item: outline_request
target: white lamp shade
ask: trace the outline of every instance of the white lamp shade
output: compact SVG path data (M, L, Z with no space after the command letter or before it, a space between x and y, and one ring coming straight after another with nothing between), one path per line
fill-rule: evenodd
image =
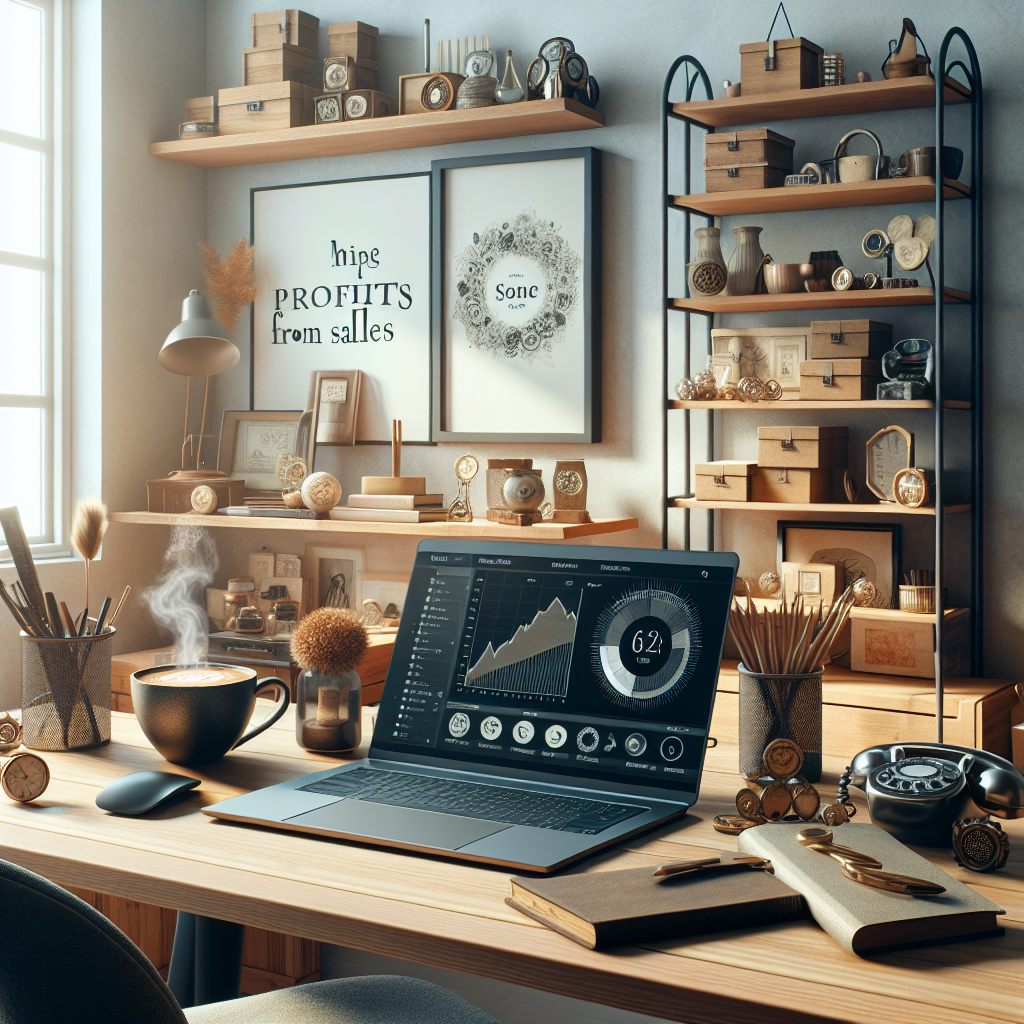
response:
M161 365L172 373L189 376L205 376L220 373L236 365L240 357L239 349L231 342L229 332L214 316L206 298L196 290L192 290L183 302L181 323L171 331L164 342L158 357Z

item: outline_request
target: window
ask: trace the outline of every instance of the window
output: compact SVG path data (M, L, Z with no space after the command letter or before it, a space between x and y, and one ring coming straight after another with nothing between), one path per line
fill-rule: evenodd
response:
M55 553L64 547L62 430L64 421L62 398L61 297L58 185L61 151L55 130L55 22L61 0L0 0L0 506L18 505L26 533L39 553Z

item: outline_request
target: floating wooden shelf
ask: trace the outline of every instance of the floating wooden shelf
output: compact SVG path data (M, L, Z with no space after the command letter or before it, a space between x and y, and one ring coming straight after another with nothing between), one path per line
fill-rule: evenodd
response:
M604 126L604 115L571 99L559 98L463 110L440 111L222 136L206 139L155 142L149 146L152 156L208 168L212 168L336 156L589 129Z
M763 123L789 119L825 116L840 116L919 107L934 107L936 94L936 84L933 78L916 77L904 79L884 80L824 88L782 91L769 94L671 104L674 113L714 128ZM948 103L966 103L970 95L966 87L946 76L945 99Z
M527 527L505 526L479 519L471 523L403 523L351 522L278 517L175 514L143 512L116 512L109 515L110 522L139 525L184 525L236 529L286 530L307 532L349 534L381 534L426 537L477 539L530 540L566 540L638 529L639 523L637 518L599 519L589 524L559 524L546 522Z
M760 213L783 212L924 202L935 202L935 178L920 176L915 177L820 185L767 188L672 196L670 202L674 207L690 209L706 215L719 216ZM944 178L944 197L948 199L970 198L970 187L954 179Z
M705 501L689 498L669 498L669 508L713 509L766 512L775 512L781 515L800 512L820 513L830 515L850 513L862 513L882 515L935 515L935 507L908 508L897 504L872 504L806 503ZM945 505L945 513L950 514L970 512L972 506L968 504Z
M936 408L933 400L846 400L840 401L802 400L791 400L748 402L719 400L668 400L668 409L708 409L728 411L787 412L838 410L928 410ZM956 400L946 400L943 407L949 409L970 410L971 402Z
M669 300L669 308L713 314L759 312L782 310L804 310L926 305L934 304L934 289L927 287L911 288L788 293L774 295L768 294L724 297L720 296L684 299L674 298ZM946 302L970 302L970 293L947 287L944 292Z

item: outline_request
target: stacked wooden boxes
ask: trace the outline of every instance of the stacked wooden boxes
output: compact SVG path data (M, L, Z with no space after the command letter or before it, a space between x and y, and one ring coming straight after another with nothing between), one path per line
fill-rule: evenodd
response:
M725 133L710 133L705 136L704 166L706 192L713 192L780 187L784 185L786 175L793 172L793 151L795 144L793 140L765 128L759 128Z
M316 124L389 116L398 113L397 103L392 96L379 91L379 64L377 58L378 28L361 22L350 22L328 26L328 43L329 55L323 63L323 93L316 99Z
M800 398L806 400L856 400L873 399L882 376L880 358L892 348L892 325L865 319L836 321L816 321L811 324L811 359L800 363Z
M831 502L833 469L844 469L848 463L848 427L824 427L812 426L764 426L758 428L758 470L752 485L752 501L801 504Z

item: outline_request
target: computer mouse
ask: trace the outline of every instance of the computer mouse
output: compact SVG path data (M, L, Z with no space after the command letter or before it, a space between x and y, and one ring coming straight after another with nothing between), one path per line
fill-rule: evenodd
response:
M97 806L114 814L127 815L139 815L151 810L173 796L194 788L200 784L200 780L174 773L155 771L140 771L123 776L106 786L96 797Z

